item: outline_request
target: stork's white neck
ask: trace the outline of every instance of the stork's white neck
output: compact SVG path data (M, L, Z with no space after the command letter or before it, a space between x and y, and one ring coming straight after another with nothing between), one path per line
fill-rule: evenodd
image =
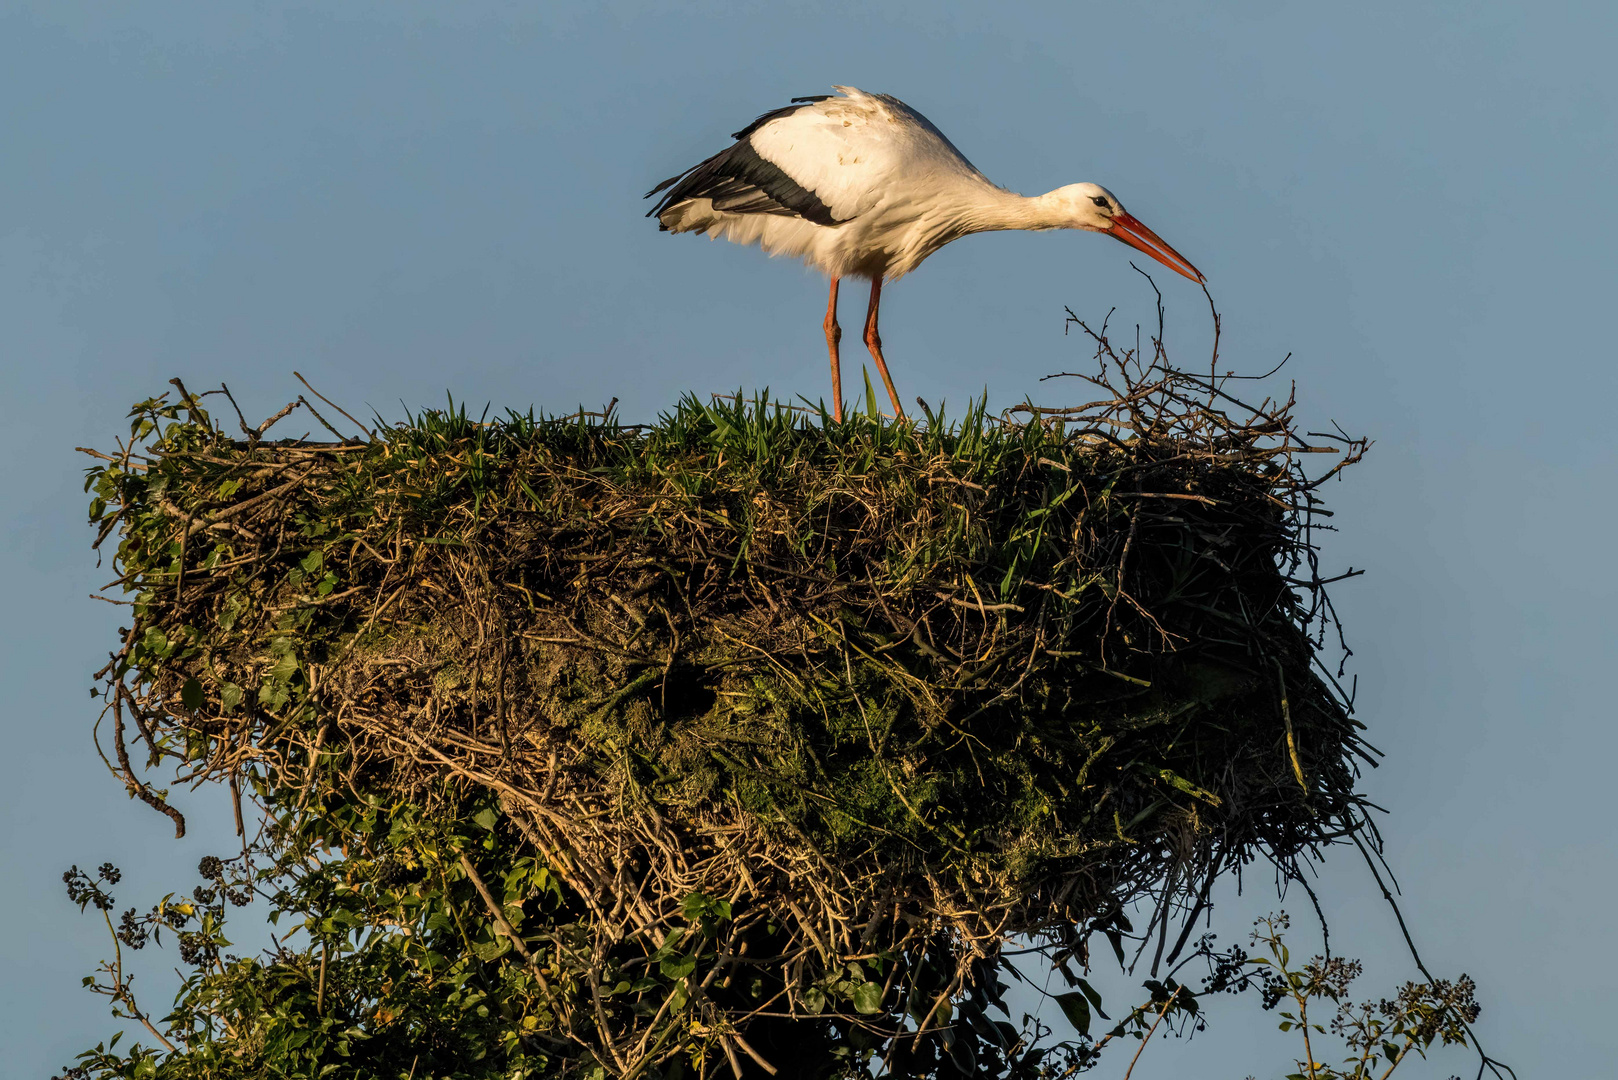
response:
M1071 209L1060 200L1053 198L1055 192L1029 197L986 185L975 194L962 216L969 233L1009 230L1041 230L1074 227Z

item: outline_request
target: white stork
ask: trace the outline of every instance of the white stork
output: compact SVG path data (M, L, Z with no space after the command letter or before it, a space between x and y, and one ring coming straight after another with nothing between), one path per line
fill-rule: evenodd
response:
M830 275L830 293L824 326L830 357L835 419L843 420L836 302L841 277L868 277L872 284L864 337L899 418L905 415L883 356L877 326L882 283L907 274L943 245L968 234L1000 230L1077 229L1107 233L1200 284L1202 274L1155 233L1126 212L1115 196L1093 182L1072 184L1033 198L1015 194L988 181L927 118L894 97L837 85L840 94L795 98L789 106L768 112L734 135L736 143L654 188L646 197L667 191L647 216L657 216L662 231L697 232L743 244L757 243L772 255L791 255Z

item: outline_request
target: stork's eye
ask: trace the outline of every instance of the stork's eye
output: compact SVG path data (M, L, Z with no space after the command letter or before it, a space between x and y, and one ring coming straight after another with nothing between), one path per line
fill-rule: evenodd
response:
M1104 197L1097 196L1092 199L1093 203L1098 207L1103 208L1109 208L1109 201Z

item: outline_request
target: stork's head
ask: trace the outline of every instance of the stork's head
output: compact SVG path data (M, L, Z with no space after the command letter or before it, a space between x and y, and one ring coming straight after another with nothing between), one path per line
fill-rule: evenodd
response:
M1069 185L1051 192L1047 197L1058 206L1067 227L1106 233L1150 256L1171 269L1200 284L1205 280L1200 272L1154 232L1128 213L1112 193L1099 185L1087 182Z

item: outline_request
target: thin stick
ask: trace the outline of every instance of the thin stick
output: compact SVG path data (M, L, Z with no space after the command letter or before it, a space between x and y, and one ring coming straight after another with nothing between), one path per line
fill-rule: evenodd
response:
M329 937L323 937L321 959L318 976L317 995L317 1015L324 1015L323 999L330 945Z
M721 1036L719 1040L724 1051L736 1080L743 1080L742 1068L729 1038Z
M774 1076L778 1074L778 1070L754 1049L747 1042L740 1034L732 1033L731 1037L749 1057L770 1075Z
M160 1032L151 1023L145 1014L140 1010L131 993L127 990L123 975L120 944L107 911L103 908L102 915L114 943L115 957L112 973L114 986L111 996L114 1002L122 1001L149 1031L157 1039L172 1053L177 1052L177 1048Z
M1394 914L1411 956L1418 969L1430 983L1437 981L1424 964L1414 943L1399 906L1377 870L1370 853L1357 833L1351 833L1350 838L1360 852L1372 874L1375 881ZM1480 1057L1479 1078L1486 1068L1490 1069L1499 1077L1501 1068L1515 1080L1517 1075L1510 1066L1491 1057L1481 1047L1474 1030L1464 1017L1459 1017Z
M535 959L528 950L522 938L507 920L501 907L495 900L468 857L463 853L460 857L460 865L480 896L498 927L511 943L514 949L535 976L548 1000L552 998L550 985ZM564 1014L564 1022L570 1024L570 1019Z
M324 402L333 408L373 439L375 438L374 432L349 414L340 406L328 399L317 390L298 372L294 371L295 377Z
M1162 1007L1147 1034L1142 1040L1122 1080L1129 1080L1136 1063L1146 1047L1166 1013L1181 991L1182 987L1176 987Z
M1294 774L1301 788L1307 793L1309 789L1305 778L1298 751L1286 688L1283 668L1278 658L1271 657L1276 668L1280 691L1280 702L1289 756Z

